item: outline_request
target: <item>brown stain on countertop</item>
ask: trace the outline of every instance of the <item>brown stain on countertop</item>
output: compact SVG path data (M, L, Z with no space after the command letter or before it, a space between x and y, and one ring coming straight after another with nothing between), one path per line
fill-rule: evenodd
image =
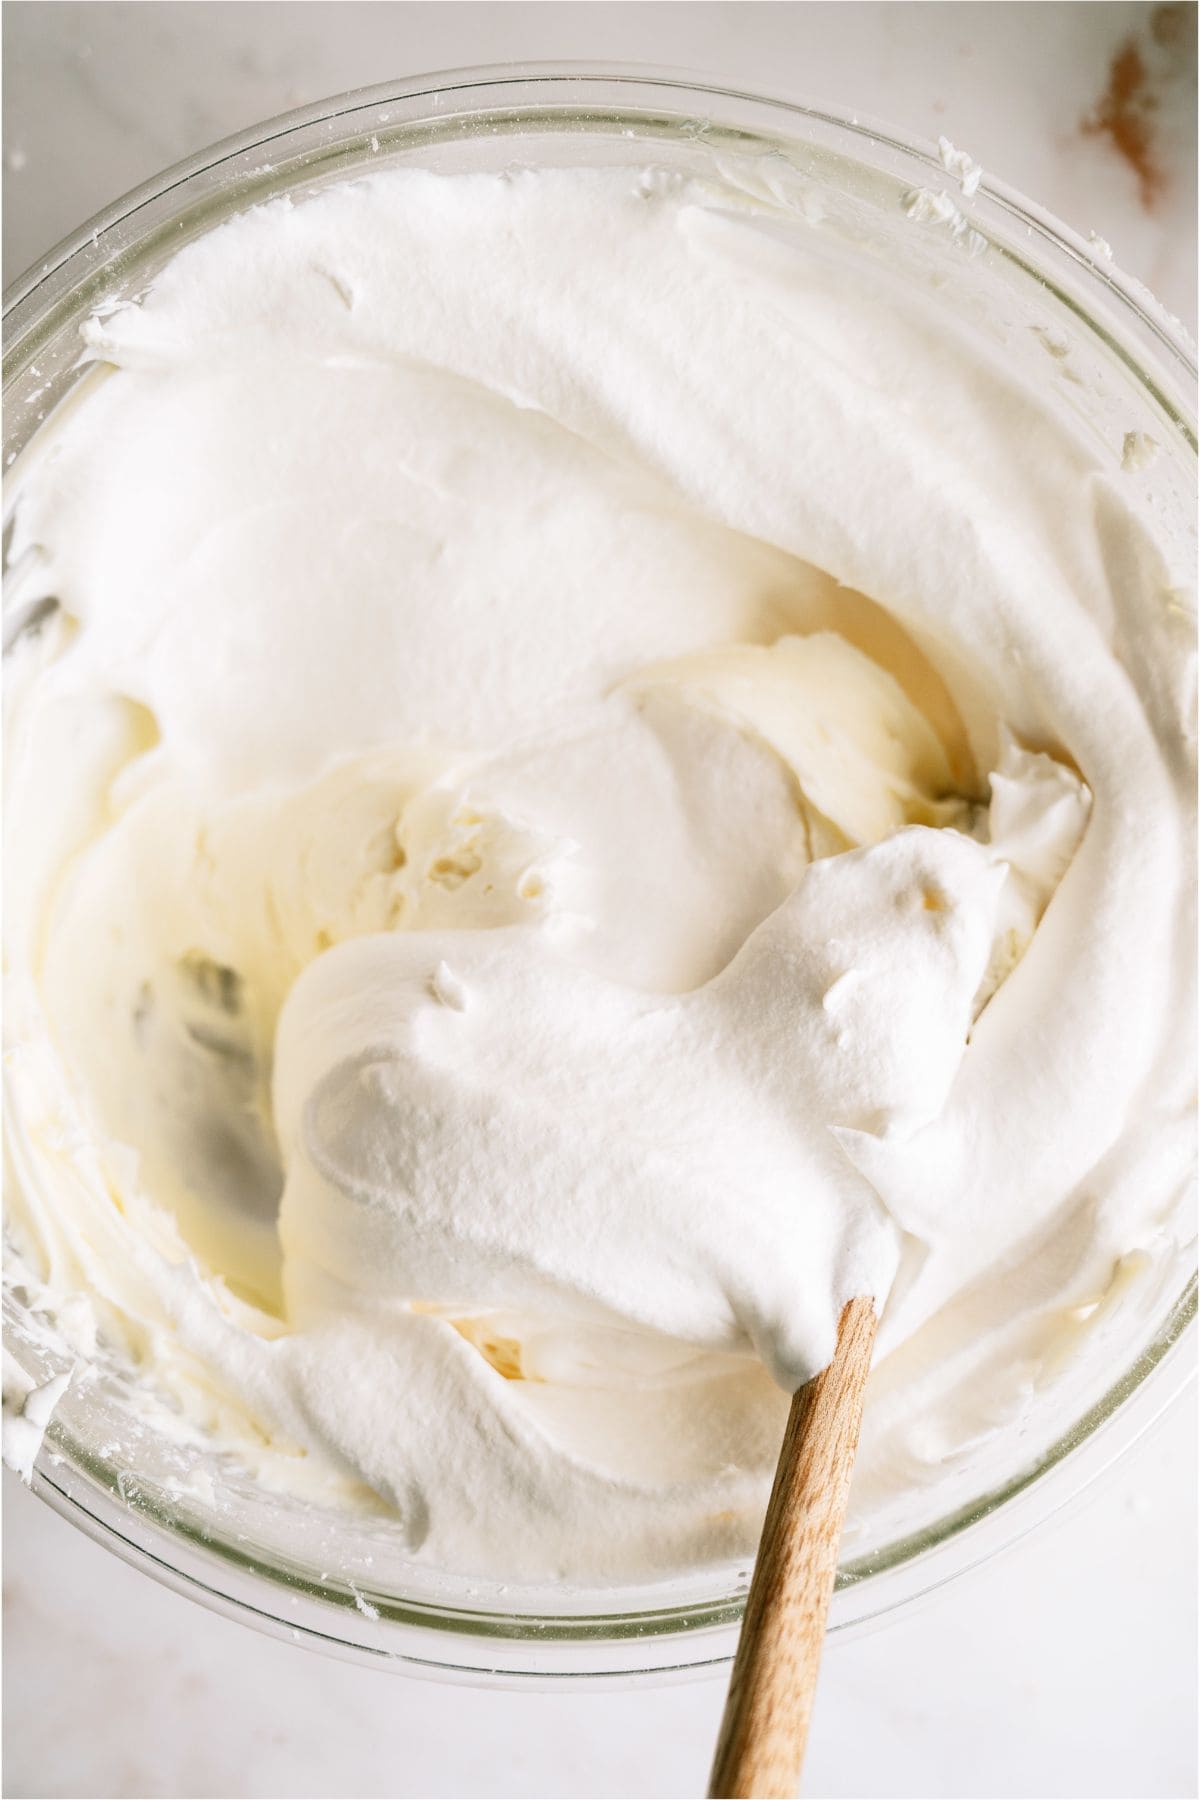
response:
M1147 212L1152 212L1169 181L1159 153L1159 115L1164 88L1184 78L1193 64L1188 45L1194 34L1195 6L1176 0L1149 8L1146 28L1124 40L1111 59L1106 90L1079 126L1084 136L1105 136L1137 177L1140 201Z

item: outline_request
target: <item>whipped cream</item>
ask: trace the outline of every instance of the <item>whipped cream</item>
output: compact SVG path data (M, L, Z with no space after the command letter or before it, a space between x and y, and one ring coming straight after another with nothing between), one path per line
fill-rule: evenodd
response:
M827 1362L844 1301L868 1293L883 1311L851 1529L865 1543L895 1503L1016 1419L1092 1312L1175 1242L1191 1144L1188 1067L1190 632L1165 555L1096 456L975 342L879 272L876 286L779 238L745 194L663 175L575 170L450 177L396 170L245 212L185 248L139 301L96 315L85 333L95 372L18 472L13 595L36 622L15 649L9 713L9 1057L21 1179L12 1207L24 1281L81 1355L134 1354L148 1388L263 1478L342 1506L386 1502L413 1557L498 1578L616 1578L744 1553L753 1545L790 1391ZM88 1296L87 1350L67 1323Z

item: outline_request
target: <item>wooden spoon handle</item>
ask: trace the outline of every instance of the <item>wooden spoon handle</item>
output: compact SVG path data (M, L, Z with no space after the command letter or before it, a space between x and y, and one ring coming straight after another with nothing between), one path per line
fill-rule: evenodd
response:
M748 1598L708 1792L714 1800L788 1800L797 1792L861 1422L863 1398L877 1323L873 1300L858 1297L843 1308L832 1364L793 1397Z

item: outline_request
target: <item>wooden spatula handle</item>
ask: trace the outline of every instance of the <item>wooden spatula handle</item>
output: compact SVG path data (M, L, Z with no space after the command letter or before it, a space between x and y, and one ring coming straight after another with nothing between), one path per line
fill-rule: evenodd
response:
M861 1421L863 1397L877 1324L873 1300L861 1297L846 1304L840 1320L835 1355L829 1367L794 1395L749 1594L709 1788L716 1800L789 1800L797 1791Z

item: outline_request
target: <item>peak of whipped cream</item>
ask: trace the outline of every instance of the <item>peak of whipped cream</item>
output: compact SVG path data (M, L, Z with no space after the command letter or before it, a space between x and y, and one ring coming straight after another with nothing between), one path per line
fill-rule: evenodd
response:
M512 1578L610 1579L743 1554L753 1545L789 1391L827 1361L843 1301L867 1292L883 1312L851 1532L860 1541L991 1432L1009 1429L1084 1307L1171 1235L1189 1142L1176 963L1187 945L1186 667L1175 599L1180 576L1088 448L972 338L879 270L876 283L781 236L718 185L586 169L451 177L395 169L247 211L186 247L137 303L102 309L85 333L95 371L16 481L16 601L46 607L15 653L8 721L10 1065L23 1171L11 1225L48 1308L90 1305L103 1355L140 1357L141 1382L237 1462L333 1507L383 1499L407 1554L441 1568Z

